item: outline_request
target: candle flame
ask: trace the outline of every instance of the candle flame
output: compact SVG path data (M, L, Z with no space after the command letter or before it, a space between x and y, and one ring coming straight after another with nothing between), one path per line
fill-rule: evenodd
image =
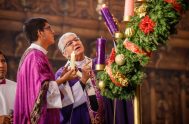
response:
M106 4L104 4L103 3L102 8L106 7Z

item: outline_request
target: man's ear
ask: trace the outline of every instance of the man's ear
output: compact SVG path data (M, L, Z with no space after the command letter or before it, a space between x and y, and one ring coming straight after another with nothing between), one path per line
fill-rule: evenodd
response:
M37 33L38 37L41 38L42 36L41 31L38 30Z
M38 29L38 33L37 33L39 38L44 38L45 37L43 31L39 31Z
M65 50L62 54L67 60L67 54Z
M63 53L62 53L65 58L68 59L69 59L69 56L65 50Z

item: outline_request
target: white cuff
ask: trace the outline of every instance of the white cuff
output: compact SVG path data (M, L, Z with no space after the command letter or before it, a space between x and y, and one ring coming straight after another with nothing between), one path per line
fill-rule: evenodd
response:
M59 87L60 91L63 95L64 96L62 100L62 106L65 107L69 105L74 103L74 100L71 89L68 82L65 84L61 84Z
M61 96L57 82L53 81L50 81L49 84L49 86L47 94L47 108L62 108L61 97Z
M62 83L59 87L59 88L61 92L64 96L64 97L62 101L63 108L64 107L65 107L71 104L75 105L74 106L74 108L86 102L86 96L85 92L84 92L82 87L79 81L75 83L72 87L72 89L70 86L68 82L64 85Z
M74 106L74 108L86 102L87 98L86 100L86 94L83 89L79 81L75 83L72 87L73 92L75 101L73 108Z

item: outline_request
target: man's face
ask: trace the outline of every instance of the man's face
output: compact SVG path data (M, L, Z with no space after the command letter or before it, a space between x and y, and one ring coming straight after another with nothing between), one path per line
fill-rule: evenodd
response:
M54 37L54 33L55 33L51 26L47 23L46 23L43 29L44 30L43 33L44 33L43 36L45 40L45 43L49 45L51 45L55 43Z
M63 55L67 58L70 58L71 53L74 51L75 51L75 55L78 56L83 56L84 54L84 47L80 39L74 35L69 35L71 36L66 37L64 43L64 51Z
M5 59L3 55L1 53L0 55L0 79L4 79L7 72L7 64Z

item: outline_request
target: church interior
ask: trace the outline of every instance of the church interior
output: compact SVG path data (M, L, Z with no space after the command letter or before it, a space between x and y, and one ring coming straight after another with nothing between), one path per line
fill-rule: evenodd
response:
M0 50L4 52L7 57L8 67L8 78L12 80L16 81L16 75L19 62L23 53L29 45L24 36L22 29L24 21L32 17L43 17L47 19L55 31L55 37L56 43L48 49L48 56L54 72L64 64L65 64L66 60L61 54L57 47L58 39L64 32L74 32L79 35L85 47L85 54L93 59L96 55L96 38L102 37L107 39L106 48L106 54L109 55L113 46L113 39L107 29L101 16L100 16L98 7L102 1L109 7L111 12L118 20L121 24L121 26L125 26L124 22L122 21L124 12L124 0L0 0ZM189 22L189 11L187 11L182 15L182 19L177 26L177 33L170 36L166 46L160 46L158 50L153 53L149 64L145 68L146 76L143 81L141 90L142 124L189 124L188 114L189 116Z

